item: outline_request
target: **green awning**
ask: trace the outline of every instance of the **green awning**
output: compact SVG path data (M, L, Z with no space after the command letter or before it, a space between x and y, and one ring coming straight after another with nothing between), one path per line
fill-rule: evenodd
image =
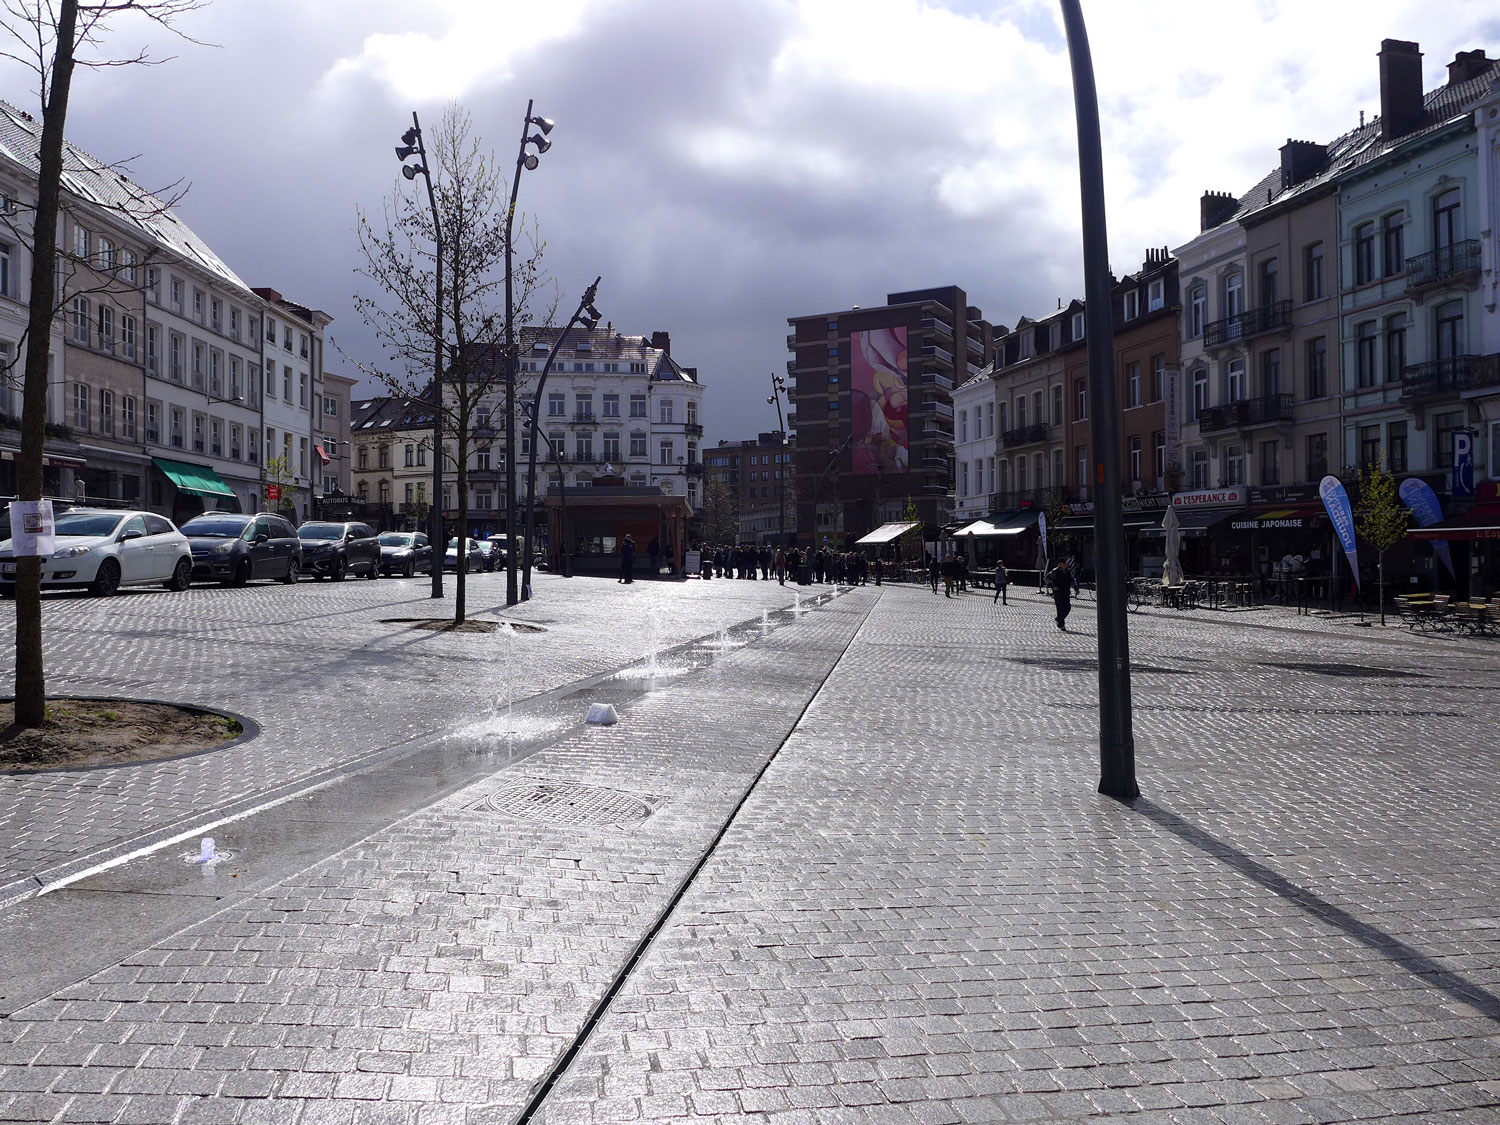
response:
M161 458L153 458L154 465L169 478L179 491L189 493L235 499L235 493L212 468Z

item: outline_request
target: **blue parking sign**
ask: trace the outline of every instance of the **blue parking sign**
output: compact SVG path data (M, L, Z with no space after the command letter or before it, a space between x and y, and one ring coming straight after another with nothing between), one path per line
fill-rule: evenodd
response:
M1453 496L1471 496L1475 494L1474 481L1474 432L1464 430L1454 430L1452 434L1452 473L1451 492Z

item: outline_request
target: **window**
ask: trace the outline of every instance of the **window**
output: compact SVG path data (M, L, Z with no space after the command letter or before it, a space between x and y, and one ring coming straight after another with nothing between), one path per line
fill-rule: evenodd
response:
M119 260L123 279L132 285L137 281L136 268L136 258L134 252L129 249L120 249L119 254Z
M1360 460L1359 467L1362 469L1379 463L1381 450L1380 429L1379 425L1367 425L1360 428Z
M1452 188L1435 197L1433 202L1434 234L1433 244L1435 249L1441 250L1450 248L1462 239L1461 198L1459 189Z
M1326 342L1322 336L1307 340L1305 346L1306 358L1306 398L1313 399L1325 397L1328 393L1327 372L1327 359Z
M1055 350L1060 346L1061 340L1061 331L1062 327L1060 322L1054 322L1049 327L1049 350Z
M223 457L223 422L216 418L210 421L210 451L213 456Z
M552 392L548 396L548 417L563 417L566 413L566 393Z
M1243 277L1237 272L1227 277L1224 284L1223 317L1238 316L1244 309L1243 291Z
M160 304L160 272L158 267L148 266L145 269L145 286L148 298L154 304Z
M210 325L216 331L221 331L222 315L222 306L221 301L217 298L211 298L210 303Z
M1260 484L1265 485L1274 485L1280 483L1279 464L1279 442L1274 440L1260 442Z
M1051 420L1053 424L1060 425L1065 423L1063 399L1063 386L1059 383L1052 386L1052 407ZM993 436L993 425L991 425L991 433Z
M1435 446L1433 463L1444 469L1451 469L1453 462L1453 432L1465 429L1467 422L1467 414L1461 410L1442 414L1436 416L1434 434Z
M378 467L381 469L386 469L390 467L390 447L383 444L378 447L377 456Z
M580 462L593 462L593 434L588 431L581 431L575 435L575 445L576 459Z
M293 349L293 335L289 325L283 329L282 336L283 351L291 353Z
M205 418L200 414L194 413L192 420L192 447L195 452L205 452Z
M959 496L968 496L969 472L969 465L967 461L959 463Z
M1158 279L1150 282L1148 288L1148 311L1158 311L1164 307L1165 299L1165 285L1164 280Z
M323 417L335 419L338 417L338 401L336 397L325 395L322 396L323 410ZM488 421L488 413L486 410L480 425L487 425Z
M299 341L299 351L300 357L305 359L310 357L310 352L309 337L305 334L299 333L298 339Z
M1406 364L1406 313L1395 313L1385 318L1384 323L1385 347L1385 382L1401 382Z
M99 393L99 433L112 436L114 432L114 418L113 393L106 389L101 389Z
M209 386L211 394L216 397L223 398L223 357L221 352L216 349L211 349L209 353Z
M413 467L415 464L415 445L408 443L405 447L405 461L404 463L406 467Z
M153 375L159 375L160 371L159 350L159 329L157 325L148 323L146 329L146 366L149 373Z
M1356 326L1356 382L1358 388L1374 387L1376 380L1376 322L1372 320L1364 322Z
M100 268L106 271L113 270L115 263L115 247L110 239L101 236L97 242L97 262Z
M644 394L630 394L630 417L635 418L647 418L647 396Z
M170 283L170 302L173 309L180 314L183 310L184 287L181 279L172 276Z
M1261 386L1262 394L1267 397L1279 395L1281 391L1281 356L1280 349L1269 349L1261 356Z
M979 436L993 437L995 432L994 426L995 420L995 405L992 401L985 405L985 411L986 421L985 432ZM978 419L976 414L976 429L978 425Z
M1392 472L1405 472L1408 467L1408 440L1407 423L1402 420L1389 423L1387 433L1389 454L1387 467Z
M1165 431L1154 431L1153 436L1154 457L1153 464L1153 476L1158 485L1164 480L1166 442L1165 441Z
M1206 288L1200 285L1194 287L1190 292L1188 327L1188 338L1200 338L1203 334L1205 321L1206 303Z
M673 443L669 440L662 440L659 445L659 463L663 465L671 465L673 462Z
M121 335L121 354L126 358L132 360L136 359L136 321L134 317L129 315L122 315L120 319Z
M299 405L304 408L309 407L309 394L308 375L305 371L299 374Z
M1084 420L1087 416L1087 394L1086 379L1079 378L1074 380L1075 403L1074 410L1074 421Z
M416 447L416 465L422 467L426 465L426 450L425 445L419 444Z
M660 400L659 409L659 422L669 424L673 422L673 400L669 398Z
M73 298L72 313L73 338L75 342L86 345L90 342L92 330L89 303L87 298L81 296Z
M308 469L308 439L304 437L299 438L299 450L298 471L300 476L305 477L309 476Z
M183 448L185 440L185 412L182 408L173 406L171 410L170 419L170 444L176 448Z
M1303 253L1304 283L1304 300L1309 301L1320 299L1324 296L1323 268L1324 264L1324 244L1320 241L1305 246Z
M1089 465L1086 447L1080 446L1077 452L1076 470L1077 474L1077 487L1080 500L1087 499L1090 484L1089 471Z
M231 307L229 317L229 334L232 340L239 340L240 336L240 311L236 308Z
M643 432L631 432L629 447L630 457L639 458L648 456L647 443L647 435Z
M1243 358L1236 357L1228 362L1226 370L1226 402L1233 403L1241 401L1245 396L1245 362Z
M1016 424L1018 429L1024 429L1027 425L1027 400L1025 395L1021 395L1017 398L1015 407L1016 415Z
M145 407L145 439L148 444L160 444L160 404L148 400Z
M135 440L137 435L137 402L133 396L124 396L121 401L121 437L130 440Z
M242 442L242 427L238 424L231 424L230 429L230 457L237 461L241 459L243 443Z
M968 439L968 414L966 410L961 410L958 414L958 425L959 433L958 440L965 443Z
M83 261L89 261L91 240L89 231L81 226L75 225L74 230L74 256Z
M0 294L13 295L11 280L12 243L0 241Z
M1208 454L1205 449L1196 449L1192 451L1190 462L1190 475L1191 489L1203 489L1208 487L1209 477L1209 467Z
M114 342L114 310L110 307L101 303L98 313L99 346L103 349L112 350Z
M268 344L275 344L277 337L277 322L272 318L266 318L265 339Z
M1142 405L1141 367L1139 362L1132 362L1127 365L1126 381L1127 385L1126 402L1127 407L1138 407Z
M1151 358L1152 368L1151 372L1150 395L1150 402L1159 402L1163 400L1165 387L1165 354L1158 354Z
M1139 313L1139 292L1135 289L1131 289L1124 294L1123 309L1123 319L1127 321L1136 318Z
M1404 211L1395 211L1383 217L1381 222L1382 238L1383 277L1391 277L1404 271L1403 233L1404 223Z
M1209 376L1207 367L1200 367L1195 369L1192 375L1192 411L1191 418L1196 420L1209 405L1208 399Z
M405 502L409 505L413 503L414 497L414 485L408 482L405 486Z
M260 445L259 431L252 429L248 429L246 439L246 460L253 464L258 462Z
M1230 445L1225 448L1224 459L1224 482L1226 486L1243 485L1245 468L1244 461L1244 448L1239 445Z
M1355 285L1367 284L1375 278L1375 227L1373 221L1356 225L1353 232L1354 274Z
M1085 332L1085 314L1082 312L1075 312L1072 317L1072 340L1077 341L1083 339Z
M1279 299L1278 259L1269 257L1261 262L1259 272L1260 306L1269 306L1275 304Z
M602 397L602 410L604 418L620 418L620 397L618 393L605 393Z
M195 389L202 390L204 386L204 345L195 339L192 343L192 383Z
M1140 435L1130 435L1128 450L1129 462L1128 469L1130 482L1139 483L1141 479L1142 455L1142 439Z
M605 461L613 463L620 461L620 436L618 432L604 432L602 439L602 456Z
M1438 306L1434 314L1434 323L1436 339L1436 359L1454 361L1465 352L1464 317L1464 306L1462 300L1453 300Z
M1319 480L1328 473L1328 436L1325 432L1306 436L1306 477L1310 480Z
M594 417L593 410L593 399L592 394L580 394L575 394L575 419L582 421L593 421Z

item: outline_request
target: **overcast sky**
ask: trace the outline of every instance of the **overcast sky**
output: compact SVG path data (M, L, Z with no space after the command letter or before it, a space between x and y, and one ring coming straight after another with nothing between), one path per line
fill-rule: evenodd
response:
M392 149L415 109L432 125L455 98L471 111L476 130L507 164L513 158L527 98L556 123L552 151L522 181L520 206L547 239L546 265L569 309L594 275L603 274L598 307L625 333L671 332L674 357L701 372L710 442L774 428L768 376L785 370L786 317L881 303L888 291L958 283L995 323L1046 313L1082 291L1072 91L1054 0L218 0L182 25L206 47L149 36L166 65L80 74L69 111L69 139L106 161L136 155L132 175L147 187L190 181L180 214L245 279L332 314L332 335L352 356L368 356L373 341L355 313L355 211L405 189ZM1085 0L1102 105L1111 259L1117 273L1138 269L1147 246L1180 245L1197 233L1198 197L1205 188L1242 193L1272 166L1288 137L1326 142L1379 110L1377 55L1382 37L1420 41L1429 89L1458 49L1500 50L1500 18L1493 0ZM0 97L34 111L37 95L23 70L0 68ZM121 20L114 40L122 49L146 29ZM330 350L329 367L353 374Z

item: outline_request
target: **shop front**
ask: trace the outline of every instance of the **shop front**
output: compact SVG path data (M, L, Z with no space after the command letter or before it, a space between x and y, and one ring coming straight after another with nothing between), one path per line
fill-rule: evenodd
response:
M168 513L173 522L179 525L189 519L206 511L240 512L246 510L234 490L212 467L162 458L153 458L152 466L156 473L151 482L151 507Z
M1426 564L1434 573L1434 588L1443 588L1451 580L1455 594L1463 598L1493 597L1500 593L1500 481L1478 482L1474 504L1428 527L1410 529L1407 534L1408 541L1426 551L1430 547L1433 556ZM1452 574L1447 573L1451 561Z
M544 500L549 518L549 566L560 573L563 565L562 544L567 544L571 573L578 575L616 576L620 569L624 542L628 535L635 545L635 576L647 577L651 544L656 542L662 565L680 576L684 559L687 522L693 511L685 497L663 493L659 487L635 485L596 485L549 490Z
M1169 493L1126 496L1121 502L1125 550L1125 568L1128 575L1160 576L1162 557L1161 520L1170 500ZM1066 505L1066 514L1059 527L1049 531L1048 555L1050 563L1064 557L1072 557L1082 580L1090 580L1095 572L1096 556L1094 502L1082 502Z
M1230 527L1231 523L1247 519L1248 490L1243 486L1231 486L1226 488L1193 490L1172 494L1171 506L1178 516L1181 536L1180 565L1188 577L1234 577L1248 580L1253 573L1250 545L1241 532ZM1155 542L1165 543L1159 517L1149 534Z
M971 571L993 571L997 563L1003 561L1008 570L1023 570L1032 566L1036 551L1039 512L1034 508L999 513L969 522L952 533L955 552L964 557Z

